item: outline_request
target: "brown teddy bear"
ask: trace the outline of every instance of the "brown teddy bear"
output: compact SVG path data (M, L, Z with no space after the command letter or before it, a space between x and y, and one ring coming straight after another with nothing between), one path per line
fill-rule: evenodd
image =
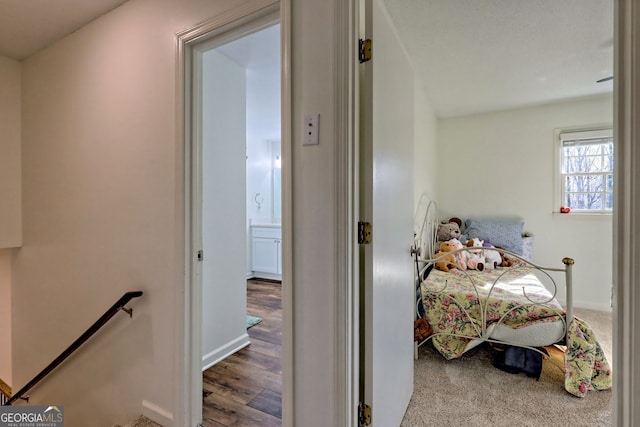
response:
M435 264L435 268L442 271L447 272L451 269L449 267L456 268L456 260L454 255L448 253L456 249L454 244L448 241L440 242L440 251L435 254L434 258L440 258L441 256L445 256L438 260Z
M500 251L500 254L502 261L500 265L502 267L510 267L515 265L516 264L516 260L514 258L508 257L506 256L504 252Z

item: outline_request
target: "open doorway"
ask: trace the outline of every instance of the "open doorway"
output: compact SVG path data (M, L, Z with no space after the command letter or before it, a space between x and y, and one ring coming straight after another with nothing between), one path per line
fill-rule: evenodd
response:
M280 98L280 27L274 24L202 52L202 231L204 253L202 282L203 404L203 425L229 426L236 425L276 426L281 424L281 335L282 325L281 271Z
M576 315L590 324L611 363L614 310L609 307L612 278L612 248L614 244L611 212L581 212L576 215L560 215L561 198L558 193L553 207L553 192L561 191L560 168L560 132L612 127L614 99L612 84L597 81L612 74L613 58L613 3L602 4L577 18L572 8L554 10L554 19L561 21L573 20L573 25L553 25L552 21L531 19L537 14L549 15L542 3L519 8L520 18L513 13L506 20L499 17L508 10L491 2L484 2L472 13L467 9L437 2L425 2L414 8L393 7L393 2L375 2L388 8L376 22L390 22L394 30L387 39L400 38L401 46L393 51L406 50L415 64L426 63L426 73L415 66L416 78L421 84L413 106L422 110L419 120L422 146L430 155L415 156L418 160L414 182L418 191L427 190L437 201L443 218L467 218L480 216L497 219L508 215L521 218L526 231L535 235L535 260L542 265L562 265L563 256L575 257L573 302L580 310ZM540 40L535 34L551 35L549 27L558 32L552 39L568 42L581 28L590 27L590 36L600 38L579 49L569 43L555 46L559 56L566 62L552 61L552 51L544 49L544 61L533 61L533 53L521 54L536 46L517 45L524 73L513 55L503 61L495 60L510 50L509 45L517 40ZM433 359L434 365L416 363L415 392L404 422L412 426L421 411L432 416L438 412L431 398L435 377L424 373L442 372L439 353L428 353ZM484 187L474 180L475 172L469 172L469 179L460 179L468 172L458 168L456 180L446 180L428 172L439 169L428 165L432 158L440 169L462 164L484 165L482 176L492 182L509 181L512 188L527 188L526 197L477 190ZM583 71L589 71L580 90L589 90L589 95L566 97L565 93L578 81L577 74L570 71L583 57L570 54L589 49L590 55L584 55L589 67L578 67ZM518 105L504 105L480 111L481 101L495 100L502 94L520 98ZM542 90L530 91L524 86L531 85L549 90L551 82L557 85L545 102L531 102L527 95L542 95ZM379 31L375 38L375 57L389 57L383 49L388 44ZM538 173L535 169L556 172L557 181L531 181ZM586 248L565 235L587 235L596 243ZM571 412L584 415L584 409L567 405L558 409L566 418ZM445 58L457 61L478 54L469 67L447 63ZM601 397L603 415L611 411L609 396L605 393ZM473 97L471 89L484 90L490 88L491 96ZM470 90L460 90L460 84L445 84L449 77L456 81L470 84ZM545 69L548 74L526 79L526 72ZM519 166L511 173L502 166L507 163ZM453 70L468 73L463 77L452 77ZM566 304L565 290L559 290L559 299ZM462 30L474 36L457 39ZM510 87L508 80L516 75L518 83ZM445 27L453 30L449 36L443 36ZM455 399L448 399L443 407L449 407ZM471 384L470 375L460 375ZM522 406L529 405L534 399L527 399ZM436 75L439 65L445 72ZM482 54L484 48L492 52L488 55ZM490 80L482 74L489 70ZM457 95L461 96L455 103L451 100ZM482 410L473 411L482 418ZM489 363L487 373L495 368ZM516 24L519 18L527 25ZM497 85L490 85L494 77Z
M247 281L255 276L253 238L258 237L252 224L258 224L280 235L280 169L282 165L280 146L280 91L281 71L279 15L276 11L241 17L227 24L196 30L202 32L185 54L185 85L189 91L185 118L189 129L187 135L191 151L187 163L191 199L188 203L187 227L192 231L187 251L196 255L187 276L189 281L191 331L188 351L191 355L190 418L205 425L280 425L282 403L281 366L282 313L281 290L265 297L261 283L254 280L247 287ZM271 286L282 286L278 280L281 269L281 239L271 238L278 255L273 274L266 283ZM256 382L255 361L262 361L268 372L259 374L259 378L268 377L268 381ZM274 338L260 335L259 329L266 330L276 330ZM254 324L257 317L259 322L252 337L247 331ZM231 376L222 376L222 372L234 371Z

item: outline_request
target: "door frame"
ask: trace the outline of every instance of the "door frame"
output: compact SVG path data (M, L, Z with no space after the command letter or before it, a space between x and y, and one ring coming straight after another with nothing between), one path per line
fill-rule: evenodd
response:
M193 92L194 83L193 72L194 55L198 47L229 32L242 31L247 28L255 29L279 22L281 27L281 69L282 173L282 211L283 270L282 279L283 302L282 373L282 418L284 426L292 425L293 415L293 303L291 283L291 197L291 131L290 39L291 29L289 0L281 7L279 0L258 0L237 7L197 26L176 34L177 52L177 132L178 146L185 148L180 157L184 162L184 196L183 200L184 236L184 285L177 312L182 316L177 332L178 338L175 401L179 403L174 419L175 426L198 426L202 421L202 266L197 257L198 251L202 250L202 221L200 213L202 198L202 190L200 161L202 152L202 145L198 130L200 126L194 114L193 104L197 97Z
M361 69L358 59L359 51L361 0L335 1L334 17L336 24L334 30L335 66L334 107L335 137L334 165L335 169L335 203L336 209L335 256L334 260L336 280L336 328L334 332L336 369L334 379L336 386L336 412L334 416L334 426L358 426L358 406L360 399L360 338L361 330L360 307L360 279L361 271L357 230L357 224L360 218L360 116L360 75Z
M636 258L640 250L640 242L636 218L640 217L640 189L637 184L637 178L640 168L640 121L636 120L640 112L640 46L637 35L640 31L640 8L636 0L616 0L614 8L615 35L614 62L614 139L616 143L615 202L613 225L613 238L614 330L613 340L614 354L614 426L636 426L640 421L640 410L635 403L640 391L640 372L636 356L640 350L640 331L636 307L640 304L640 293L634 289L640 281L640 267Z

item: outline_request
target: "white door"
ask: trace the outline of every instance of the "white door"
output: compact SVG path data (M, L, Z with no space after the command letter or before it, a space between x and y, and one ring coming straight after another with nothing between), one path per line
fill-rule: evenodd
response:
M365 37L372 39L373 59L362 65L361 93L362 135L360 158L360 201L361 217L372 224L372 242L362 248L362 291L361 308L364 324L364 402L372 407L372 425L376 427L392 427L400 424L413 391L413 318L414 294L412 261L410 250L413 240L413 74L408 60L399 44L386 13L379 0L365 0Z

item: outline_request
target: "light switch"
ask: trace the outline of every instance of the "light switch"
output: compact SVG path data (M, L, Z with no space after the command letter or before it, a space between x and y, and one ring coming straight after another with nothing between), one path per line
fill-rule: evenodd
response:
M319 145L319 114L315 113L316 114L308 114L304 115L304 124L303 126L304 130L303 145Z

